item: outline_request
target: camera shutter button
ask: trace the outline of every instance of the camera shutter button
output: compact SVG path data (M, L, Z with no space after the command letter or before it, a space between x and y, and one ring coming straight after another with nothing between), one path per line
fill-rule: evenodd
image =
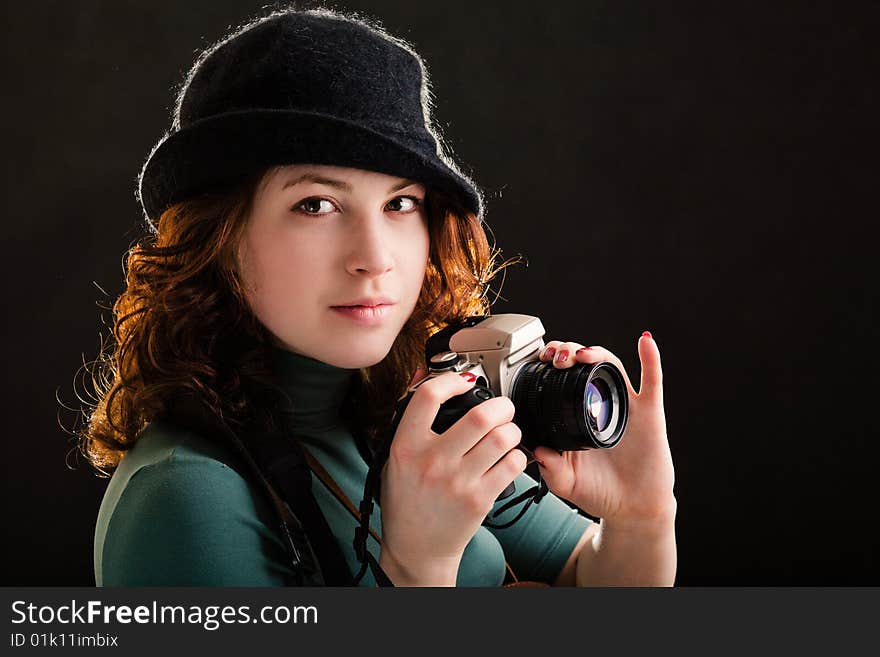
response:
M474 396L484 400L487 400L493 397L492 393L487 390L478 388L473 391Z
M446 371L452 371L456 370L458 365L465 359L456 352L454 351L444 351L446 352L441 352L431 357L429 365L430 369L435 372Z

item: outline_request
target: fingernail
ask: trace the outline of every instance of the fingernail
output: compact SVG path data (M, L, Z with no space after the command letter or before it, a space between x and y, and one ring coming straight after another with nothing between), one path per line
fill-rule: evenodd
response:
M642 335L647 337L652 338L652 333L651 335L650 331L644 331Z
M556 352L556 348L554 347L548 347L543 355L548 358L552 358Z
M568 359L570 352L567 350L563 350L559 352L558 352L555 359L558 362L562 362Z
M472 382L476 381L476 376L473 374L469 372L462 372L458 374L470 382Z
M582 347L575 352L578 353L582 351L586 351L591 349L591 347Z

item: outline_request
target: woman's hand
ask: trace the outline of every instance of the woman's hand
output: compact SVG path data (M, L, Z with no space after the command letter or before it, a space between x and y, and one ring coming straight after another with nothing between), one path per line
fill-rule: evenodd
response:
M559 452L547 447L539 447L533 450L542 475L552 493L570 501L594 516L627 524L668 520L675 512L675 499L673 494L674 470L667 437L663 400L661 361L658 346L647 331L637 342L641 365L641 381L639 393L635 392L619 358L601 346L588 347L572 342L550 341L538 357L545 362L552 360L556 368L567 368L579 363L611 362L622 372L628 390L629 416L624 436L614 448Z
M522 433L512 421L515 409L509 397L491 398L472 408L441 435L430 430L442 403L474 387L473 378L450 372L433 378L419 386L408 403L390 448L389 458L383 470L381 491L382 545L380 564L396 585L454 585L463 552L503 490L525 470L527 458L517 447Z

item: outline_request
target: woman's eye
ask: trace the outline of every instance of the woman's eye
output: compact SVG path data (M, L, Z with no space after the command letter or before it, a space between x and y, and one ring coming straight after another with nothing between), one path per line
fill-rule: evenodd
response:
M300 210L308 215L317 216L328 214L332 212L335 206L330 200L319 197L313 197L304 200L293 208L295 210ZM387 204L388 210L393 212L410 213L416 211L423 203L422 199L412 196L398 196ZM404 201L401 207L400 201Z
M332 212L333 205L329 200L315 197L307 199L298 204L295 209L302 209L307 214L318 215L327 214L330 212L320 212L321 205L325 204L330 207Z
M402 200L409 201L408 210L406 204L405 205L404 209L392 208L393 211L398 211L406 213L416 211L423 201L420 198L411 196L399 196L392 200L389 205L395 204L397 201Z

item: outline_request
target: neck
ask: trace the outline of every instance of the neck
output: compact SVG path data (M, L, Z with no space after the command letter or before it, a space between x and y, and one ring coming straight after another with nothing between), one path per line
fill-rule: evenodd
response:
M282 412L298 430L326 430L343 424L342 408L354 376L358 370L338 367L280 347L272 346L272 358L281 388L289 399L284 400Z

